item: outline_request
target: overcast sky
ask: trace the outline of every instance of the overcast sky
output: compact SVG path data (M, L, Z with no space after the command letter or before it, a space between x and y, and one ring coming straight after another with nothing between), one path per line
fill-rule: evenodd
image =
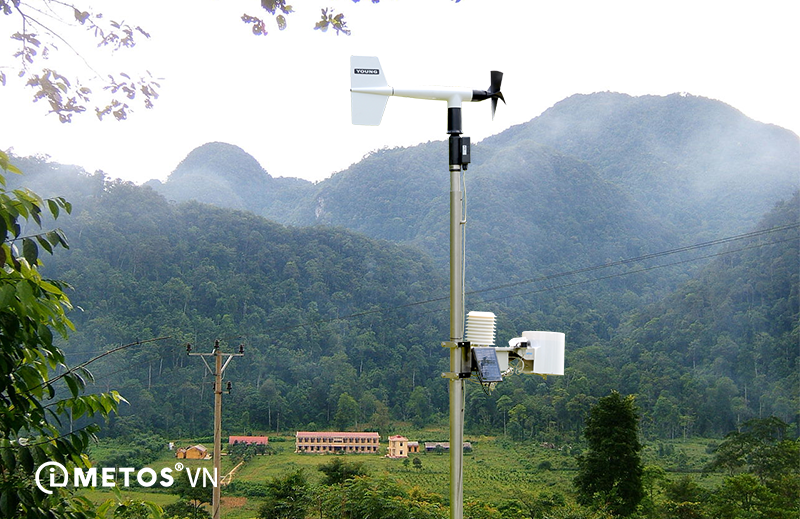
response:
M255 37L240 19L242 13L259 14L259 0L121 0L94 2L95 9L109 18L143 26L153 38L109 58L88 44L81 53L100 72L150 73L163 79L160 97L152 110L139 109L125 122L99 121L91 114L62 125L43 103L31 103L32 92L14 81L13 47L0 41L0 62L9 78L8 86L0 87L0 149L12 148L17 155L46 154L60 162L76 164L139 183L152 178L164 179L191 150L209 141L229 142L252 154L271 175L321 180L357 161L372 150L446 139L446 103L391 97L380 127L352 126L350 120L349 63L350 55L378 55L390 84L409 86L446 85L485 90L491 69L504 71L503 92L509 105L500 105L492 122L489 102L464 105L464 131L474 142L531 119L572 94L612 91L636 95L664 95L679 92L719 99L752 118L800 133L800 29L800 4L797 0L746 2L733 1L461 0L383 0L378 4L340 0L295 0L286 31L270 26L268 37ZM311 30L322 8L331 5L344 12L353 35L345 36ZM90 77L93 73L75 60L56 56L48 66L73 66ZM4 35L18 30L12 17L0 16Z

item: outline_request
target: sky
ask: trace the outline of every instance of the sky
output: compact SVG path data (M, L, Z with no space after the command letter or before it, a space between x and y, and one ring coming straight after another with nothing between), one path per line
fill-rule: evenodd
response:
M48 21L81 54L78 58L62 41L46 66L80 73L95 91L102 91L102 82L89 83L103 73L153 74L162 84L154 109L136 108L127 121L99 120L90 113L62 125L43 102L32 103L33 91L17 78L12 40L0 40L0 68L9 77L6 87L0 87L0 148L21 155L46 155L57 161L139 183L155 178L164 181L188 153L205 142L220 141L237 145L255 157L270 175L319 181L354 164L374 150L446 139L446 102L390 98L381 126L353 126L350 121L349 64L350 55L378 56L390 85L488 88L491 69L504 72L502 90L506 100L492 121L489 102L464 104L463 132L475 142L532 119L572 94L612 91L635 95L667 95L678 92L718 99L761 122L779 125L800 135L800 2L764 0L757 2L702 0L682 1L506 0L390 0L353 2L342 0L295 0L284 32L271 24L268 37L254 36L240 18L243 13L260 15L259 0L128 0L77 2L82 9L105 13L105 18L142 26L152 37L113 54L96 47L86 30ZM312 30L322 8L330 5L343 12L353 34L346 36ZM0 27L9 35L19 29L17 17L0 16Z

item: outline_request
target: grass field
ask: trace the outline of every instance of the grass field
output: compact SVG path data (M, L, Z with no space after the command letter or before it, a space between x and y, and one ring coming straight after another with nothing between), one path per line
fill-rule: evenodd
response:
M572 484L577 468L575 457L566 450L547 448L533 442L515 442L494 437L466 437L473 444L473 451L464 455L464 500L476 499L491 503L500 503L514 495L516 489L523 489L529 492L560 492L570 500L573 493ZM446 500L449 495L449 455L430 453L411 454L410 459L418 456L422 463L418 470L412 463L404 464L403 460L386 458L381 455L345 455L347 460L361 463L370 475L385 476L410 486L417 486L426 491L442 495ZM285 437L283 442L271 437L277 455L257 456L236 470L235 480L264 483L270 479L302 468L311 483L320 483L323 475L316 467L330 461L334 455L296 454L294 450L294 437ZM661 441L646 445L643 455L645 463L658 465L666 469L670 478L676 478L688 473L693 474L702 486L711 487L719 483L718 477L701 478L699 472L711 456L706 452L710 440L693 439L686 441ZM222 516L227 519L247 519L256 517L260 499L256 497L227 496L223 487ZM147 466L157 470L166 467L173 467L179 461L192 470L199 468L212 468L212 460L176 460L171 452L165 450L164 455ZM163 506L177 500L177 496L161 491L148 491L144 489L130 489L126 493L137 498L151 501ZM109 492L92 490L85 493L94 501L101 502L113 495ZM222 462L222 475L226 474L234 465L223 455ZM435 432L425 431L418 435L407 433L408 438L433 437Z

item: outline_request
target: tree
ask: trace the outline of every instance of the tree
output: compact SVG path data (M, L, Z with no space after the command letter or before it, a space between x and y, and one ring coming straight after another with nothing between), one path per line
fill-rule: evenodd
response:
M753 419L744 423L740 430L729 433L714 451L714 457L705 470L726 469L731 476L741 469L756 475L762 483L780 478L783 474L800 472L797 461L800 454L800 442L786 439L789 425L774 416L762 419Z
M40 249L50 253L57 247L68 247L66 236L58 229L33 234L23 227L31 220L40 230L48 217L57 219L62 211L71 212L71 204L62 198L43 199L29 190L19 189L7 193L5 175L0 175L0 358L0 501L0 515L7 517L67 517L82 518L95 516L92 503L58 488L48 496L35 486L34 475L36 466L47 461L60 462L71 474L73 466L88 469L87 447L99 428L93 423L67 434L60 432L61 420L95 416L106 417L116 410L121 398L117 392L95 395L82 394L91 374L84 368L67 368L64 353L54 343L53 331L66 338L73 326L64 312L71 307L62 282L41 277ZM0 166L4 172L21 173L9 161L6 153L0 152ZM61 383L66 384L67 396L58 398L56 388Z
M175 519L208 519L212 516L207 510L203 509L198 510L194 505L184 500L179 500L163 507L164 518Z
M212 504L213 490L210 485L205 485L197 484L193 486L189 479L187 470L181 472L176 480L174 488L174 492L178 494L182 499L187 501L193 507L194 511L192 515L192 519L204 517L206 511L203 507L204 504Z
M321 465L317 469L326 475L322 483L328 486L342 484L346 481L355 477L367 475L367 473L362 464L354 462L348 462L337 456L329 462Z
M738 474L738 475L726 478L713 495L711 502L714 517L718 517L722 519L733 519L759 517L769 517L770 515L766 513L769 508L769 504L772 498L768 489L751 474Z
M283 477L276 477L267 482L267 497L259 509L258 514L259 519L304 519L311 502L307 480L302 468Z
M114 20L99 12L94 12L82 1L34 0L28 3L17 0L0 0L0 14L17 19L17 30L10 37L17 42L18 47L13 57L20 61L16 76L25 81L25 85L34 89L34 101L46 100L51 110L64 123L71 122L73 116L87 111L88 105L96 103L96 94L89 85L95 80L81 82L82 76L100 79L100 90L108 94L107 98L93 109L99 119L111 114L117 120L126 119L135 100L146 108L151 108L158 97L159 83L149 72L135 74L131 72L101 73L93 69L88 60L76 50L80 45L74 41L81 38L70 34L76 25L83 27L95 39L97 47L114 51L134 48L140 39L150 39L150 34L140 26ZM88 66L88 73L75 74L50 68L47 59L59 53L64 47L70 50ZM313 28L326 33L330 28L337 34L351 34L343 14L331 8L321 8L321 18ZM285 0L262 0L259 5L272 17L278 29L283 31L287 26L286 16L295 11ZM241 17L243 23L249 25L255 35L268 36L268 23L265 16L244 13ZM6 86L9 77L0 69L0 85Z
M337 404L334 420L336 427L341 430L345 430L349 427L353 426L357 427L359 411L360 411L357 401L351 396L347 392L340 394Z
M714 451L714 457L705 470L726 469L729 474L715 493L712 500L717 517L737 517L744 512L752 516L771 514L790 514L796 510L796 497L800 488L800 467L797 462L800 457L800 440L786 439L789 425L774 416L763 419L752 419L743 424L741 430L730 432Z
M432 410L430 392L423 386L416 386L413 390L408 400L407 407L413 423L416 428L421 428L428 424Z
M642 479L643 468L640 453L642 447L638 437L638 415L633 396L623 397L616 391L612 391L610 395L602 398L591 409L584 433L588 446L586 453L579 457L579 472L574 481L578 494L579 502L583 504L604 504L616 515L627 516L633 514L644 495Z
M501 412L503 419L503 430L504 438L506 435L506 418L508 410L512 407L513 402L508 395L503 395L497 400L496 405L497 410Z
M96 14L84 9L80 2L70 3L51 0L23 3L18 0L0 0L0 13L6 16L16 16L19 30L10 37L19 42L17 51L13 56L19 60L18 78L26 79L25 85L34 88L34 101L46 100L50 107L50 112L57 114L61 122L70 122L73 115L85 112L94 95L90 87L82 84L79 76L60 72L49 67L45 60L58 52L62 44L80 56L66 36L70 25L76 23L84 27L96 37L98 47L108 48L114 51L135 46L140 37L149 38L149 34L140 27L105 19L101 12ZM94 106L95 113L99 118L111 114L118 120L125 119L130 111L130 103L138 97L146 108L151 108L158 95L157 91L160 86L150 74L136 78L127 73L123 72L116 75L106 74L102 90L111 94L103 106ZM0 84L5 86L7 79L6 74L0 70ZM100 76L97 72L90 68L89 75Z
M414 489L408 490L401 485L386 478L359 477L347 481L344 485L329 488L323 493L321 501L320 517L345 517L351 519L368 519L381 518L404 519L444 519L447 512L435 496Z

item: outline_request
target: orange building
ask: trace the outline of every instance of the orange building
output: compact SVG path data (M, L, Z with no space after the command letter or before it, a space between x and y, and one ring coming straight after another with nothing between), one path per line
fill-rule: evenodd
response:
M200 445L196 445L186 448L181 448L177 449L176 454L176 458L185 459L205 459L208 454L208 450L204 446Z
M378 453L379 447L379 434L375 432L296 432L296 452L301 453Z

